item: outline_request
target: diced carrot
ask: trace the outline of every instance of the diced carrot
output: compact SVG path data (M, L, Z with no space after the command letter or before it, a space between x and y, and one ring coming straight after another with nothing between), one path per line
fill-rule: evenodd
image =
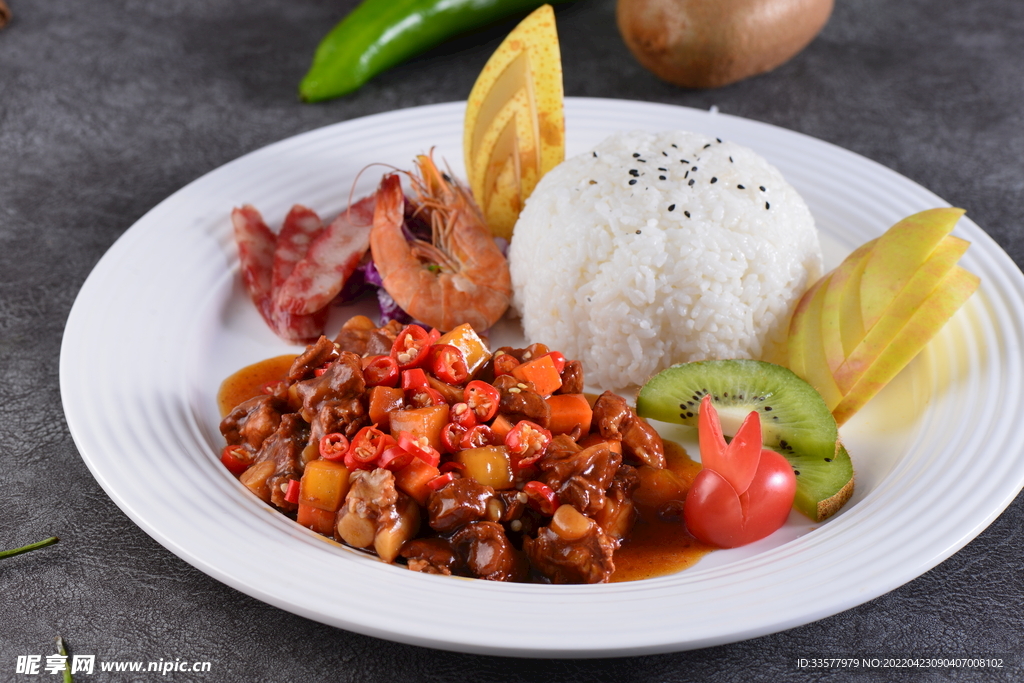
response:
M587 434L590 430L592 421L593 411L585 396L581 394L560 394L551 396L546 400L551 409L551 419L548 427L553 434L570 434L578 425L582 434Z
M371 423L377 424L379 429L386 430L390 428L390 413L403 407L404 391L398 387L375 386L371 389L369 395L369 405L368 412Z
M397 488L410 496L422 506L426 505L431 490L428 485L429 481L440 475L438 468L431 465L418 458L414 458L410 464L394 473Z
M349 470L341 463L328 460L313 460L307 464L300 481L299 503L334 513L339 509L349 488Z
M431 447L437 450L442 450L441 432L448 420L449 414L449 406L443 402L442 404L420 408L397 410L391 413L390 427L392 436L398 438L402 431L409 432L415 440L426 437Z
M531 382L534 386L536 392L543 396L550 396L562 385L561 378L554 361L550 356L544 355L521 364L510 370L513 376L523 382Z
M491 424L491 428L495 435L504 441L505 436L511 431L514 426L509 420L499 413Z
M334 525L336 513L331 511L322 510L307 504L300 502L298 507L297 520L299 524L308 528L318 533L328 536L334 536Z
M598 433L594 432L594 433L589 434L577 441L577 442L583 449L602 442L607 443L610 449L615 453L622 454L622 444L621 440L613 439L605 439Z

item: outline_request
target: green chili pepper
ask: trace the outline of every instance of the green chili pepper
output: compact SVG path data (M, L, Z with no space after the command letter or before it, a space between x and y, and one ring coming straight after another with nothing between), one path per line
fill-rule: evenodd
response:
M544 4L545 0L364 0L328 34L317 48L311 68L299 85L301 100L312 102L321 101L350 93L378 74L457 35L495 22L517 13L530 11ZM553 3L565 0L546 0Z

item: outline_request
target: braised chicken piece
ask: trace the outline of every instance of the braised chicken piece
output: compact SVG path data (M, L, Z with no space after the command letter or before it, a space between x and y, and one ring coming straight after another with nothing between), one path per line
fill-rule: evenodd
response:
M366 410L358 397L325 401L321 404L311 423L309 444L317 444L324 435L332 433L339 433L351 439L369 420Z
M451 537L452 546L465 562L469 574L476 578L498 581L524 581L529 573L526 559L508 540L501 525L490 521L470 522Z
M641 462L657 469L663 469L666 465L663 442L657 432L626 403L625 399L607 390L596 401L593 412L593 419L603 438L621 440L625 455L632 457Z
M483 485L470 478L459 478L431 493L428 502L429 524L436 532L449 533L471 522L485 519L488 512L488 502L496 496L493 487Z
M581 362L577 360L567 360L560 376L562 384L555 393L560 394L579 394L584 392L584 380L583 367Z
M286 379L290 383L310 378L314 376L315 371L338 357L338 350L335 344L322 334L315 343L308 346L303 353L296 357L290 368Z
M296 391L301 401L303 414L312 419L326 401L361 398L366 388L360 357L350 352L343 352L328 366L322 375L296 383Z
M583 529L566 531L550 526L539 529L536 538L527 537L524 541L524 550L533 569L555 584L603 583L609 580L614 571L613 555L619 544L617 540L608 534L594 521L580 515L587 522Z
M494 379L493 386L500 391L501 398L498 412L504 416L513 424L523 420L528 420L545 428L549 426L551 417L551 409L549 405L540 394L533 390L532 385L520 381L510 375L502 375Z
M254 467L264 462L272 462L274 467L266 482L270 503L284 510L296 510L297 504L285 500L289 480L300 480L302 473L301 453L308 439L309 426L299 415L292 413L282 415L277 430L265 439L254 461Z
M281 410L285 407L281 401L270 395L261 395L245 401L232 410L220 423L220 430L229 445L242 445L253 454L259 450L265 439L276 431L281 421Z
M367 343L371 335L378 329L376 324L369 318L362 315L357 315L345 322L334 341L340 351L347 351L362 356L366 351Z
M425 573L451 576L464 574L465 567L463 562L447 539L435 537L416 539L408 542L401 549L401 556L407 560L407 565L410 570Z
M541 480L557 493L559 501L570 504L580 512L589 516L597 514L605 505L605 493L609 487L621 463L621 456L610 449L607 443L603 442L575 452L565 449L552 452L549 448L548 453L537 462L542 473Z

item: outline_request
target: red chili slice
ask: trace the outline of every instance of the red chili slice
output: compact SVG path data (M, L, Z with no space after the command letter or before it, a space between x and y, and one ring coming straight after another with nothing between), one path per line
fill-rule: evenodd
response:
M393 471L397 471L402 469L412 462L414 455L398 445L390 447L383 451L379 459L378 463L380 467Z
M504 442L518 467L531 464L541 458L552 440L552 432L532 422L525 420L520 420L505 437Z
M322 459L334 461L343 459L350 445L348 438L344 434L338 433L331 433L323 435L319 442L319 452Z
M409 391L429 387L429 382L425 372L420 368L412 368L402 372L401 385L403 390Z
M443 473L450 472L460 472L464 471L466 467L465 464L457 461L449 461L439 466L439 471Z
M495 376L510 374L512 370L520 364L520 363L515 357L510 354L504 352L494 356L494 372Z
M294 504L298 504L300 489L300 481L296 479L290 479L288 483L285 495L285 501Z
M468 429L454 422L448 422L442 429L440 436L442 447L448 453L455 453L461 450L461 439Z
M522 490L529 498L527 504L532 508L545 515L553 515L560 504L557 494L547 485L539 481L530 481L525 484Z
M428 481L426 485L429 488L434 491L438 490L442 488L453 481L454 481L455 477L454 473L449 471Z
M430 387L424 387L408 392L407 393L407 399L410 405L414 408L420 408L445 404L446 402L443 395L438 391Z
M350 470L359 469L369 470L374 469L379 457L385 449L395 443L393 438L372 426L368 426L363 428L356 434L344 456L344 463Z
M465 401L474 413L478 422L486 422L490 420L497 414L500 403L500 392L493 386L483 381L475 380L468 383L464 391Z
M469 376L469 370L463 352L455 346L444 344L435 344L430 351L432 372L437 378L447 383L459 385L465 382Z
M363 373L366 384L370 387L379 386L396 387L399 380L399 369L397 361L390 356L380 355L372 358L363 369Z
M466 431L459 442L462 449L478 448L484 446L495 445L498 440L493 431L489 426L479 424Z
M430 445L426 437L415 438L412 434L406 431L400 431L398 439L398 446L428 464L436 467L440 461L440 453Z
M409 324L398 335L392 347L390 355L396 360L400 369L404 370L422 365L427 359L430 346L432 342L431 335L419 325Z
M228 445L222 450L221 459L222 464L235 476L239 476L247 470L251 463L252 455L245 448L240 445Z
M452 422L457 424L465 429L469 429L477 424L476 415L466 402L462 402L452 405L449 415L449 418Z

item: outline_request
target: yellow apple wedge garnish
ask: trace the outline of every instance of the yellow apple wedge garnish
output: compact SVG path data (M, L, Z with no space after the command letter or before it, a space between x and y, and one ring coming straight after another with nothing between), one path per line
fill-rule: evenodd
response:
M901 371L924 347L976 290L980 282L978 277L956 265L947 275L939 285L915 311L906 324L878 358L833 410L833 415L840 426L847 420Z
M833 373L846 361L846 353L844 349L844 336L842 327L846 322L843 318L843 302L849 297L858 296L862 273L870 256L876 240L872 240L861 246L848 256L832 273L831 278L823 299L821 323L825 357L828 368ZM860 313L858 309L855 322L857 326L862 329L860 322Z
M809 316L809 311L812 302L818 290L829 281L826 277L821 277L802 295L795 308L790 323L787 347L788 360L783 364L788 366L795 374L802 378L806 377L806 360L807 331L811 324Z
M969 246L969 242L952 236L946 236L938 245L931 256L914 274L902 291L855 348L833 373L838 387L844 394L850 392L860 379L893 342L896 337L920 307L924 306L929 296L939 287Z
M862 275L860 296L862 322L865 331L870 330L918 270L925 262L942 239L951 232L956 223L966 211L958 208L937 208L916 213L896 223L879 238Z
M831 277L831 273L820 280L813 290L805 294L805 299L810 294L805 313L798 319L795 314L790 333L796 342L792 349L791 354L802 355L801 373L791 366L790 368L799 376L815 388L821 395L830 410L834 408L843 398L827 365L822 337L821 316L824 299Z
M471 189L494 236L510 238L520 210L541 177L564 159L564 124L562 72L554 12L550 5L543 5L528 16L509 34L490 58L480 73L468 99L464 123L464 151L466 171Z

